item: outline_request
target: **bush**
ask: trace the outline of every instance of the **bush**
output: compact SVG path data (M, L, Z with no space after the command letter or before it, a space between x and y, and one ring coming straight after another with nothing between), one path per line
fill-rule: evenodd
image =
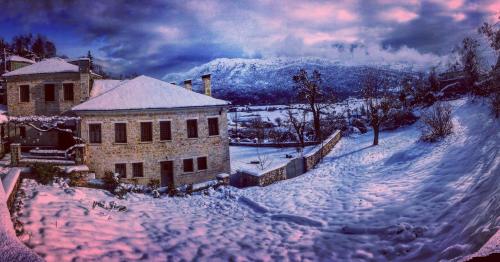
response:
M105 188L111 192L114 193L115 189L119 186L119 180L118 175L113 172L109 171L106 171L102 180L103 180Z
M364 122L359 119L356 118L352 120L352 126L356 127L360 132L362 134L366 133L368 130L368 129L365 124Z
M151 179L148 184L149 187L153 190L158 189L160 186L160 180L158 179Z
M451 106L447 103L441 102L436 104L423 114L421 118L424 125L422 134L421 139L427 142L434 142L452 133L453 125L451 115Z
M87 175L79 172L73 172L69 174L69 181L68 185L73 187L76 186L85 186L87 183Z
M398 128L404 126L410 125L416 122L418 118L414 115L412 111L408 110L403 110L397 109L391 108L393 109L390 109L387 115L387 120L383 123L382 128L384 130L393 130Z
M33 171L36 175L36 179L41 183L45 185L51 183L54 179L54 177L56 177L60 176L60 171L55 165L51 164L35 164L32 168Z

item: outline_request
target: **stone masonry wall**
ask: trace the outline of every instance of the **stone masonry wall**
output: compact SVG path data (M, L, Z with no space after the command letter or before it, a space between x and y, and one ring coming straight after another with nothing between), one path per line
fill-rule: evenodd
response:
M341 138L341 133L340 131L336 131L336 132L324 141L323 147L320 146L318 149L305 156L305 170L309 170L313 168L325 155L329 153L338 142Z
M81 126L81 135L84 141L89 141L88 127L89 123L101 123L102 137L102 144L88 144L88 157L87 164L91 170L95 172L97 177L102 177L106 171L115 171L115 163L126 163L127 179L145 184L152 178L160 179L160 161L174 160L174 182L176 186L183 184L190 184L214 179L217 174L230 172L229 142L227 131L227 112L218 107L216 108L189 109L170 111L158 111L103 114L77 113L82 117ZM127 144L115 144L114 122L127 123ZM140 142L140 122L153 122L153 142ZM172 141L160 141L160 127L158 123L162 120L171 120ZM187 130L186 119L198 119L198 138L187 138ZM219 136L208 136L208 122L207 117L219 117ZM132 178L132 163L143 162L144 178ZM182 160L186 158L194 158L194 173L184 173ZM207 156L208 170L204 171L197 171L196 157Z
M80 74L76 72L69 72L65 73L42 74L32 75L11 76L7 78L7 104L9 115L14 116L39 115L57 115L69 110L74 106L81 102L81 87ZM44 95L44 84L55 84L55 102L46 102ZM73 88L74 97L73 101L64 101L63 83L73 83ZM30 102L20 102L20 85L30 85ZM85 88L89 88L87 85Z

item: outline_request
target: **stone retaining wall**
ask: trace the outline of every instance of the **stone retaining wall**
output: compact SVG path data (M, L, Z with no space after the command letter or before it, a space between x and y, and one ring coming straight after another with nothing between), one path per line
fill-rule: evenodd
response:
M239 179L238 186L244 187L253 186L266 186L279 181L287 179L287 165L291 163L291 161L286 164L273 169L260 172L254 172L246 170L239 170L236 175ZM321 144L320 144L309 153L302 158L304 162L305 166L304 171L305 172L313 168L325 155L329 153L341 138L341 131L337 131L330 136Z

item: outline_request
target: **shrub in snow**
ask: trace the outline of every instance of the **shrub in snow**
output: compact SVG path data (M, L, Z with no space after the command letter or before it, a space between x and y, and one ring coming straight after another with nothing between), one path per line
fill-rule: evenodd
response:
M118 174L114 174L116 173L110 171L106 171L102 180L103 180L105 188L111 192L114 193L115 189L119 186L120 183L119 182Z
M37 163L32 166L32 169L36 176L36 180L41 183L45 185L50 183L54 181L54 178L59 176L60 171L57 167L52 164L45 164Z
M410 125L414 123L415 123L418 118L414 115L412 111L408 110L398 109L393 108L388 111L388 112L386 121L382 125L384 130L393 130L403 126Z
M148 186L152 189L150 190L155 190L159 188L160 186L160 180L158 179L151 179L148 184Z
M368 129L363 121L359 119L355 118L352 121L352 126L353 126L359 130L361 134L367 133Z
M439 102L422 114L421 118L423 125L423 130L421 138L423 141L430 142L434 142L452 133L453 125L451 115L451 107L448 103L444 102Z

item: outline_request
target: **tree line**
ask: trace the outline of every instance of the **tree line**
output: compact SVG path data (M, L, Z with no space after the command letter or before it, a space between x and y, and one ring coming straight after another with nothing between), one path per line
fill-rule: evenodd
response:
M4 50L10 55L17 55L23 57L29 58L37 61L46 58L56 57L57 53L57 49L55 44L45 36L40 34L34 35L30 33L28 34L22 34L14 36L10 42L7 41L0 36L0 50L3 54Z

